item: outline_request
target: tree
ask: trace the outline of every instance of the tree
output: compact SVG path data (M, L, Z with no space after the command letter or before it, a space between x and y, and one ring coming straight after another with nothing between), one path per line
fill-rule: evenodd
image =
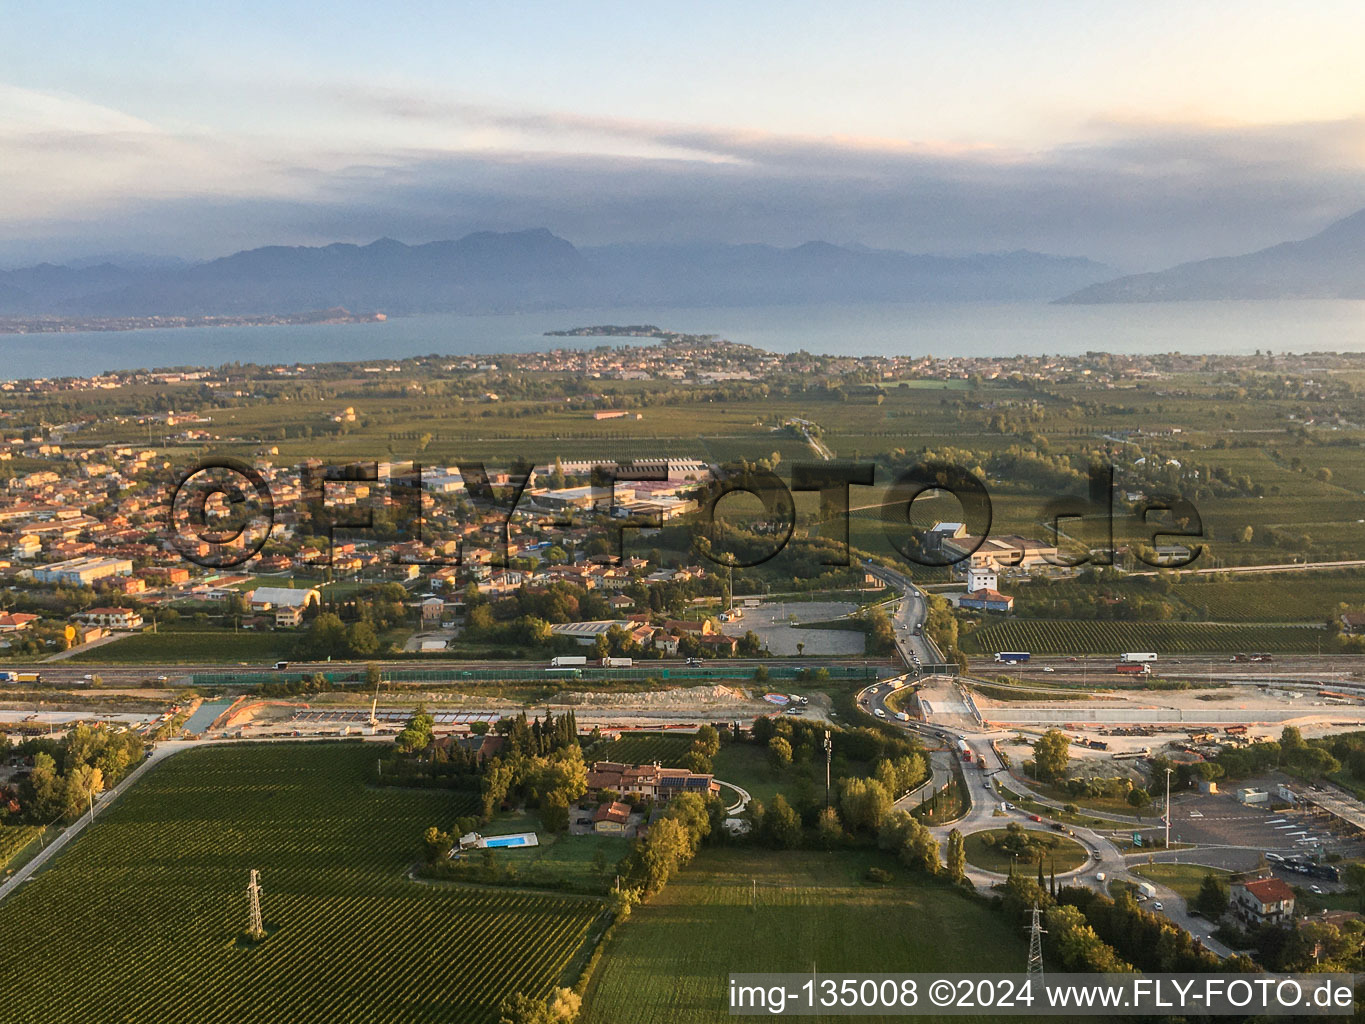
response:
M713 758L720 750L720 735L713 725L703 724L698 730L694 739L693 746L709 758Z
M576 1019L581 1008L582 1001L581 996L568 987L560 987L553 992L548 1001L548 1009L551 1020L558 1022L570 1022Z
M1208 919L1215 922L1227 911L1229 904L1229 891L1211 871L1205 875L1194 901L1195 908Z
M852 831L876 831L886 816L891 812L894 802L891 794L883 784L875 779L850 777L843 780L840 792L839 801L844 820Z
M769 758L775 768L784 769L792 766L793 752L790 742L782 736L774 736L768 743Z
M500 1008L499 1024L549 1024L548 1010L547 1006L522 993L516 993L505 1000Z
M1056 729L1049 729L1034 745L1034 773L1039 780L1049 782L1061 781L1066 776L1069 759L1069 740L1064 733Z
M346 647L352 655L360 657L367 657L376 653L379 648L379 640L374 628L369 622L361 620L350 624L346 629Z
M713 774L713 764L711 759L700 750L692 749L685 754L682 760L682 766L688 770L697 774Z
M802 832L800 818L782 794L778 793L762 818L767 840L772 845L780 849L793 849L800 844Z
M905 864L913 869L922 871L927 874L936 874L940 868L939 844L927 826L911 817L910 825L905 843L898 852L899 859Z
M454 842L450 834L432 826L427 829L423 837L423 847L425 859L428 864L435 864L450 854L453 847Z
M817 841L821 847L827 850L833 849L842 844L845 838L845 834L839 819L837 811L831 807L822 808L817 819L816 832Z
M1149 806L1152 802L1152 798L1146 789L1137 787L1129 791L1127 798L1128 804L1139 811Z
M964 837L958 829L953 828L947 836L946 863L946 872L952 880L958 882L965 880L967 863L966 858Z
M651 827L639 855L646 891L654 894L663 888L676 870L686 863L692 855L693 841L685 825L675 818L663 817Z
M557 834L567 832L569 825L569 802L561 791L555 790L546 795L542 801L541 808L541 814L542 822L547 831Z

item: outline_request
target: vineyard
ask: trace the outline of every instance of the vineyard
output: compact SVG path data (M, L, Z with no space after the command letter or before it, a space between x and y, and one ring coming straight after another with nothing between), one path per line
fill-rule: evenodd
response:
M1047 655L1117 655L1126 651L1154 651L1164 654L1224 654L1248 651L1308 654L1335 649L1335 637L1327 631L1311 627L1183 622L1146 622L1019 619L993 623L964 636L961 646L966 653L980 655L1003 651L1023 651Z
M668 735L657 733L642 733L623 736L614 741L596 744L586 752L586 760L590 763L594 761L607 761L629 764L648 764L656 762L665 767L680 767L684 756L690 749L694 739L692 735Z
M813 965L838 964L840 970L882 972L961 971L964 964L989 964L998 970L1019 969L1027 954L1023 934L1004 927L989 908L947 885L908 882L907 870L890 856L873 851L791 851L778 858L757 850L706 849L649 904L640 907L615 931L589 987L580 1024L705 1024L726 1019L726 972L810 972ZM889 871L896 883L871 887L862 881L872 865ZM864 1022L903 1021L905 1016L860 1016ZM1000 1019L983 1014L953 1018L962 1022ZM830 1015L807 1020L834 1021L848 1018Z
M545 994L578 961L602 905L589 898L415 883L404 877L424 827L450 824L450 798L441 792L374 790L364 784L373 752L360 745L310 743L234 747L181 753L156 768L47 869L0 904L0 975L6 995L0 1002L2 1024L62 1019L94 1021L261 1022L451 1022L489 1024L500 1001L514 990ZM266 940L254 946L242 941L247 919L245 887L250 868L261 869Z
M12 859L37 839L42 830L41 826L22 826L0 826L0 870L4 869Z

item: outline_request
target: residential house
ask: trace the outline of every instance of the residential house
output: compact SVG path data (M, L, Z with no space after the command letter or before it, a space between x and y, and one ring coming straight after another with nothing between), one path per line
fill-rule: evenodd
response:
M1293 890L1287 883L1276 877L1267 877L1240 882L1234 882L1231 887L1231 907L1235 915L1249 924L1290 924L1294 914L1295 898Z

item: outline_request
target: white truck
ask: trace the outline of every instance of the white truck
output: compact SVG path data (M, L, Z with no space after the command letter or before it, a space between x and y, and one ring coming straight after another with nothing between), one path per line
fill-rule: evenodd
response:
M1149 899L1155 898L1156 894L1155 886L1149 882L1138 882L1135 887L1137 891L1141 893Z
M1125 664L1133 664L1152 663L1157 661L1158 655L1152 652L1128 652L1121 654L1120 661Z
M633 659L629 657L607 657L600 660L601 667L606 668L628 668L633 666Z
M557 656L552 658L551 663L551 667L558 668L562 667L585 666L588 660L586 656Z

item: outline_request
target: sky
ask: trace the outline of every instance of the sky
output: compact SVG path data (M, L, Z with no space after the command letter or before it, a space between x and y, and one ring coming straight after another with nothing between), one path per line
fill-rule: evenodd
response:
M414 243L478 231L545 227L577 244L716 241L796 245L813 239L939 254L1028 249L1096 258L1126 272L1251 249L1310 234L1365 205L1365 3L1271 3L1063 2L636 4L277 3L56 3L10 5L0 35L0 266L132 252L203 259L256 245L370 241L383 235Z

